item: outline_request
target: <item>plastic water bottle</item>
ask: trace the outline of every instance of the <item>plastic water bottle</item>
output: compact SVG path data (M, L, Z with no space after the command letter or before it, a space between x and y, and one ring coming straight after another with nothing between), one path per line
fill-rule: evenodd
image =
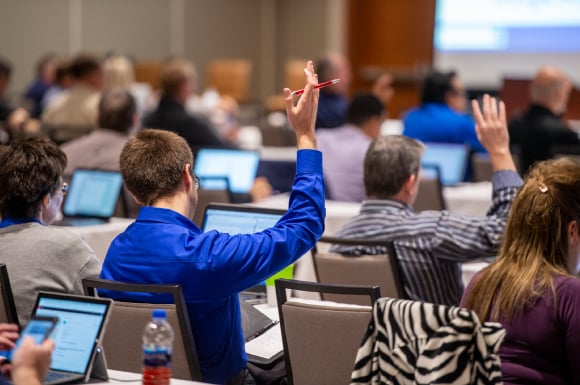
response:
M165 310L157 309L152 311L152 319L146 326L143 335L143 358L142 385L169 385L171 376L171 358L174 335L171 325L167 322Z

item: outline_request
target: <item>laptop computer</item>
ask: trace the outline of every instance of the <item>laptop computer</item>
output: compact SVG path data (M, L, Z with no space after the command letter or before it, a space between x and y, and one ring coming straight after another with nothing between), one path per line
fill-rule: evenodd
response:
M100 224L107 222L113 216L117 202L119 198L123 182L121 174L115 171L94 170L84 169L76 169L73 174L68 192L65 198L63 209L63 219L55 223L55 225L66 226L76 226Z
M249 192L253 184L255 179L259 161L259 154L254 151L233 150L225 149L213 149L205 148L198 151L195 162L194 172L199 178L210 177L228 177L229 187L232 193L238 193L243 194Z
M439 169L441 182L445 186L449 186L456 185L463 182L464 180L470 153L469 146L464 144L438 143L427 142L421 161L422 167L426 169L435 166Z
M52 354L52 360L49 372L44 381L44 385L52 385L73 382L87 382L91 376L93 369L97 367L96 363L100 344L112 306L111 299L88 297L55 293L39 292L32 316L56 316L60 320L51 336L55 343L55 348ZM104 366L104 360L100 354L100 364ZM106 367L100 368L106 373Z
M278 221L286 212L285 210L258 207L243 205L210 203L206 207L204 213L201 230L205 232L212 230L233 235L238 234L251 234L262 231L275 225Z

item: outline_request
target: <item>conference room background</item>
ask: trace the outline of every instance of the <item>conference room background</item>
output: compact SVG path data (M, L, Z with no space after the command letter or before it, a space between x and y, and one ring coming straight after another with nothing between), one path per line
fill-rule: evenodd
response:
M397 92L390 109L392 116L417 103L418 80L423 72L434 64L445 68L457 67L469 87L494 91L501 86L502 69L510 76L529 77L538 66L550 62L563 67L577 83L580 69L580 53L577 46L567 44L547 45L549 52L534 52L535 43L525 49L498 52L504 34L491 29L513 24L498 7L502 3L522 10L518 15L528 15L527 23L538 24L533 15L542 15L543 24L550 22L554 29L571 26L579 29L580 12L570 12L570 7L580 7L578 0L552 0L539 2L531 0L461 0L467 20L484 23L481 29L463 35L473 37L458 41L438 38L438 42L455 43L451 53L433 45L436 15L441 16L446 4L457 10L457 1L445 0L179 0L0 0L0 53L15 64L10 93L19 95L33 76L35 61L47 51L69 56L81 51L99 54L114 51L130 54L139 61L157 61L173 54L183 55L196 63L200 77L199 92L204 88L203 79L207 63L212 59L244 58L253 62L251 97L256 102L279 92L284 85L284 65L287 60L314 58L326 50L345 52L351 61L354 75L353 91L367 87L377 69L385 69L394 74ZM556 41L568 42L566 35L557 35ZM453 15L439 20L453 21ZM467 50L458 54L457 47Z

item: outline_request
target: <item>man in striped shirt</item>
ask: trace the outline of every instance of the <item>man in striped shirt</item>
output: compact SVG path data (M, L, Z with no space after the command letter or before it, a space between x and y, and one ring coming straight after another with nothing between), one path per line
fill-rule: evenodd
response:
M509 149L509 139L503 102L498 103L486 94L481 111L477 103L473 101L473 107L478 138L488 152L494 172L492 179L493 191L493 202L485 218L451 214L447 211L432 211L416 212L411 208L417 194L421 158L424 146L416 140L402 136L380 137L371 143L364 162L364 177L366 193L369 199L363 202L359 215L351 219L336 235L343 238L394 240L406 295L412 299L447 305L458 305L463 291L460 263L478 258L494 256L501 243L506 220L513 200L522 182L516 171ZM348 246L334 245L330 251L351 255L376 254L387 253L382 247Z

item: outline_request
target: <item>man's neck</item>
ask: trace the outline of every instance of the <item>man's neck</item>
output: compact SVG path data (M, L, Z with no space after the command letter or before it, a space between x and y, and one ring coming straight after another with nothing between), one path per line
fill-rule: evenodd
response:
M152 205L152 207L169 209L178 213L188 218L192 219L196 208L192 206L186 195L178 194L173 196L161 198L156 200Z

